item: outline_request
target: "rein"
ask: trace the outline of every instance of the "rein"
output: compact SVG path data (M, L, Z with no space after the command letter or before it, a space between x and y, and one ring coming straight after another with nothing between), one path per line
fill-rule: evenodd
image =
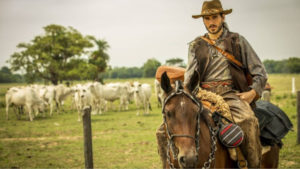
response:
M165 126L167 135L168 137L167 160L168 164L169 164L170 168L174 169L174 165L171 161L170 153L171 155L172 154L174 160L178 160L178 153L173 140L176 137L186 137L195 140L196 150L197 154L197 158L199 156L200 144L200 126L201 114L203 110L203 106L201 102L200 102L192 95L186 92L181 88L176 88L176 91L172 92L169 96L165 98L163 105L162 111L164 122L163 122ZM188 97L189 98L199 107L199 111L197 113L197 128L196 135L194 136L189 135L185 134L172 134L169 129L166 121L165 108L166 103L173 97L178 95L182 95L182 94ZM210 168L210 166L212 162L215 158L215 153L217 149L216 145L217 141L217 136L216 138L217 133L217 129L210 126L208 126L210 132L211 138L211 152L209 155L209 159L205 162L203 167L201 168L204 169ZM170 152L171 149L171 153Z

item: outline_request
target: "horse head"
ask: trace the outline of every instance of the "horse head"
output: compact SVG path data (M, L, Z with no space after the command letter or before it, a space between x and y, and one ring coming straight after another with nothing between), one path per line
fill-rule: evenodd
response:
M171 87L170 80L165 72L161 78L161 86L165 93L165 99L162 111L164 119L165 129L167 134L168 140L168 154L172 156L168 158L169 166L174 164L177 169L177 165L181 168L195 168L197 164L199 146L200 124L200 118L202 110L202 105L192 94L192 90L196 87L197 83L192 83L183 88L181 81L175 81L175 87ZM170 166L171 169L175 166Z

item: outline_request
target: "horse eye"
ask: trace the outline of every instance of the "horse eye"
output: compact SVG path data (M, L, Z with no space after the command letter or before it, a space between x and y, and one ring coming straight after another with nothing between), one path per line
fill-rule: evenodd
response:
M171 112L169 111L167 111L166 114L168 117L169 119L171 116Z

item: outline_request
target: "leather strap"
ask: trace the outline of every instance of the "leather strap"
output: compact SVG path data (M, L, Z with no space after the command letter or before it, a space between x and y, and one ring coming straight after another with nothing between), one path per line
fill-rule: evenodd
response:
M215 42L203 36L199 37L214 47L223 55L229 60L234 63L240 67L244 67L242 65L242 63L235 59L235 57L229 53L223 50L217 46L216 47Z
M244 156L242 152L241 151L240 147L236 147L235 150L236 148L237 158L237 163L239 168L242 169L248 169L248 166L247 161Z

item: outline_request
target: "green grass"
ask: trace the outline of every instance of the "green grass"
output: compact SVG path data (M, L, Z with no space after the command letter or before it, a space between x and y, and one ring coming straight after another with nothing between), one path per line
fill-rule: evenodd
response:
M13 167L30 168L80 168L84 167L82 122L77 122L77 112L71 109L70 104L70 99L66 102L65 111L62 115L55 113L51 118L47 112L46 117L39 115L33 122L29 122L27 116L23 115L19 121L11 109L8 122L5 118L4 99L5 93L8 87L15 86L21 84L0 84L0 168L9 168ZM157 103L153 93L151 100L153 111L148 115L144 115L136 116L136 109L134 104L130 104L129 111L108 111L101 115L93 115L92 117L94 168L158 168L161 166L157 152L157 147L155 135L156 128L162 123L161 109L157 107ZM294 125L295 132L290 132L283 140L284 145L280 153L280 168L300 168L300 146L296 144L297 133L296 104L296 96L291 94L291 76L296 77L297 89L300 89L300 75L290 75L292 74L280 75L269 75L269 81L273 88L272 102L281 107L288 115ZM130 79L130 81L136 80L148 83L153 86L153 79ZM128 81L123 79L119 80L114 79L105 81L107 82Z

